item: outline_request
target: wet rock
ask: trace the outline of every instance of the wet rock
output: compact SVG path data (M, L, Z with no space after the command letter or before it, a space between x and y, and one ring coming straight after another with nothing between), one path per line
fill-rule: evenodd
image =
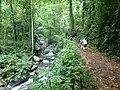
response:
M31 71L33 71L37 69L39 67L37 65L33 65L33 68L32 66Z
M41 62L33 62L32 61L33 65L37 65Z
M11 89L12 90L28 90L28 85L33 82L33 79L30 79L24 83L21 84Z
M49 60L43 60L44 67L45 66L49 66L50 63Z
M39 62L40 60L41 59L37 56L33 56L33 58L35 62Z
M35 75L36 71L34 71L30 73L31 76Z
M44 54L48 54L51 50L48 46L44 51Z
M56 57L52 57L51 60L54 60L55 58Z
M49 60L43 60L44 65L45 64L48 64L49 62Z
M50 59L54 57L54 55L52 51L51 51L47 54L43 56L47 59Z
M39 43L41 45L45 45L45 41L44 40L40 40Z
M34 66L35 65L37 65L41 62L35 62Z
M10 88L6 87L0 87L0 90L12 90Z
M46 45L41 45L40 48L41 51L44 51L46 47Z
M26 79L22 80L16 80L18 81L14 80L9 81L8 85L6 86L10 88L13 87L20 85L20 84L25 82L26 81L28 80Z

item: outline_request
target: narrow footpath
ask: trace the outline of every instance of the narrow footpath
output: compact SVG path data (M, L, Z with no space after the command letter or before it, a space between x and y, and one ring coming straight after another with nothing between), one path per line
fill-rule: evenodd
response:
M108 57L105 55L99 52L97 52L89 48L85 48L87 49L83 51L84 50L81 50L79 43L78 45L79 50L80 48L80 53L82 57L85 61L86 62L86 66L92 73L97 85L99 89L100 90L120 90L120 63L115 62L115 60L110 57Z

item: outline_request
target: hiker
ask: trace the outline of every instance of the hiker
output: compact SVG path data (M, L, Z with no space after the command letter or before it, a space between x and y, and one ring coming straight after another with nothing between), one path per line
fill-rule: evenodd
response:
M84 38L80 40L81 47L84 51L85 49L85 48L87 45L87 40L86 42L85 38Z

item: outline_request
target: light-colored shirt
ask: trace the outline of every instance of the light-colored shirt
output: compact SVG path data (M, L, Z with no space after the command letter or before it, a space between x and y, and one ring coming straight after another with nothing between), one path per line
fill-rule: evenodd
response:
M81 39L83 40L80 40L80 43L84 45L88 43L87 42L85 39Z

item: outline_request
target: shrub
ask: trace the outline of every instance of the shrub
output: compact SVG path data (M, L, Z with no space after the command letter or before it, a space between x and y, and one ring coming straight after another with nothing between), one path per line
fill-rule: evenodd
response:
M27 71L29 68L30 64L28 58L28 56L24 53L15 53L17 54L2 55L0 55L0 68L2 71L2 76L1 74L3 80L4 79L6 81L8 81L12 79L15 80L25 78L25 75Z
M34 90L72 90L74 88L75 90L86 89L91 90L95 90L96 88L95 83L92 77L91 78L91 74L86 70L85 65L85 64L81 58L78 51L77 52L77 48L73 42L69 40L65 39L64 38L63 43L64 43L63 48L58 54L58 56L54 62L52 64L50 68L51 69L44 70L46 71L41 71L39 74L43 76L47 77L47 81L46 79L42 81L37 80L35 79L33 83L30 86L31 89Z

